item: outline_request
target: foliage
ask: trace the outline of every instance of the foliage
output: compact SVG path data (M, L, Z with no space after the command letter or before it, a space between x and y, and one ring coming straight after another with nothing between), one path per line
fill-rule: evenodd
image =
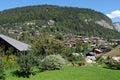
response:
M63 40L63 35L59 33L58 32L55 36L56 39Z
M8 60L8 56L4 56L2 57L2 61L4 65L5 69L13 69L17 67L18 67L16 59L16 56L14 55L10 55Z
M57 70L62 69L65 65L65 60L61 57L63 56L57 55L49 55L45 57L42 62L40 66L42 70Z
M89 43L84 43L80 41L79 40L76 46L75 51L75 52L79 53L83 53L84 57L85 55L85 54L89 52L89 48L88 50L89 46Z
M84 55L83 57L80 53L72 53L74 54L70 54L68 57L68 60L79 64L80 63L84 63L85 61ZM76 54L78 55L75 55Z
M78 34L86 36L101 36L109 39L110 38L116 38L120 37L119 33L117 31L109 29L107 29L95 23L95 21L98 21L103 20L112 25L112 21L105 15L99 12L86 8L77 8L67 7L63 7L48 5L39 5L37 6L31 6L19 8L12 9L6 10L0 12L0 25L4 26L2 27L8 26L13 27L13 25L11 24L15 23L19 24L20 23L24 23L26 21L36 21L36 25L43 29L44 30L42 31L47 32L54 32L59 31L67 33L71 33ZM52 28L46 23L50 20L56 21ZM25 35L29 36L29 33L24 32L23 34L23 38L25 41L29 41L26 37L25 39ZM48 27L44 28L41 27L44 26L44 25ZM7 25L4 25L5 24Z
M30 73L31 75L33 70L34 64L34 58L33 54L29 51L30 52L22 52L17 61L19 68L20 75L25 77L29 77Z
M0 48L0 80L5 80L5 77L4 66L2 62L2 57L1 56L2 50Z
M105 60L102 55L100 57L99 55L96 59L96 62L99 64L105 64Z
M34 47L33 49L33 46L30 50L30 54L31 52L34 60L34 64L32 65L35 65L37 68L41 62L42 58L42 55L38 55L39 50L38 49Z
M5 76L4 69L4 64L3 66L2 61L0 57L0 80L5 80Z
M9 47L7 51L6 50L7 56L7 60L8 60L10 55L13 54L14 50L13 47Z
M21 35L20 40L25 42L30 43L30 35L31 29L30 31L30 26L26 26L28 25L24 26L23 26L22 30L23 29L22 37Z
M113 59L112 59L108 60L107 66L110 68L115 69L116 69L120 70L120 61L117 61Z
M8 23L13 23L17 21L17 19L19 23L20 22L31 20L36 20L43 19L47 21L48 20L53 19L55 21L62 21L63 19L64 24L66 24L65 22L69 23L78 21L82 21L81 22L86 19L102 20L100 19L102 18L109 22L109 23L111 22L110 19L103 14L99 12L97 12L93 10L85 8L86 9L80 8L75 8L67 7L63 7L48 5L40 5L38 6L33 6L33 7L31 6L19 8L11 9L3 11L1 15L0 13L1 20L0 18L0 23L4 24L6 21L6 23L10 22ZM75 21L74 20L74 18L78 18ZM73 19L73 21L71 20L69 19ZM69 25L68 23L67 27ZM92 15L87 15L90 14ZM7 18L4 17L6 16ZM10 15L11 14L13 15ZM65 19L67 20L64 20ZM69 21L71 22L68 22Z
M66 49L64 43L61 41L54 39L54 38L47 35L42 36L44 35L41 35L41 36L33 41L33 45L36 53L35 54L35 55L40 56L44 57L43 58L48 55L54 54L58 54L65 55L66 54L66 50L64 49Z
M6 52L8 55L13 54L14 49L11 47L10 46Z

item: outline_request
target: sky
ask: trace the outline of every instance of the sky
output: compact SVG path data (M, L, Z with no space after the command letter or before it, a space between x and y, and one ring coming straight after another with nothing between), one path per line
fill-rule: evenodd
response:
M120 22L120 0L99 0L101 1L97 0L1 0L0 3L0 11L4 11L2 10L13 8L26 6L37 5L47 4L52 5L65 6L72 7L87 8L93 9L97 11L101 12L108 16L113 22Z

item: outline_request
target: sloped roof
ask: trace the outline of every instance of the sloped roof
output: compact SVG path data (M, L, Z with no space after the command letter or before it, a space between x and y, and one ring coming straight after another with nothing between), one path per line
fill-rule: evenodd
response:
M5 35L1 34L0 35L1 40L2 39L11 45L15 48L19 50L20 51L27 51L31 46L27 44L14 39Z

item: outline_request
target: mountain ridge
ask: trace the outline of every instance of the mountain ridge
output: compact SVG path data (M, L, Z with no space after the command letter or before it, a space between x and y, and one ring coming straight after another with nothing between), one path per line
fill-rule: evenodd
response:
M119 37L119 33L115 30L111 20L105 15L103 13L99 12L96 11L91 9L85 8L67 7L63 7L51 5L39 5L35 6L32 6L22 7L11 9L5 10L1 12L0 13L0 23L1 25L5 24L20 23L24 23L26 21L39 20L39 27L46 26L50 26L52 25L48 25L47 21L52 20L56 23L53 25L59 31L69 32L71 33L83 35L92 36L92 35L103 36L107 38L117 36L115 37Z

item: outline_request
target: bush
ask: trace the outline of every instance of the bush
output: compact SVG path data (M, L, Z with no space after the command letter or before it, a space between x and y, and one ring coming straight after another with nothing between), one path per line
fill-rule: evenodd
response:
M2 60L0 58L0 80L5 80L5 78L4 67L2 63Z
M6 69L10 69L17 68L18 67L16 59L16 56L12 55L11 56L10 54L9 59L7 59L7 56L2 57L2 63L4 64L5 68Z
M63 56L57 55L49 55L45 57L42 61L41 66L40 66L42 70L59 70L63 68L65 64L65 60L61 57Z
M25 53L22 53L21 56L18 58L17 62L19 67L19 73L22 73L20 74L21 76L23 75L23 77L29 77L30 74L32 74L32 71L34 66L34 57L32 53L29 53L29 52L25 54ZM21 75L21 74L23 74Z
M75 63L84 63L85 61L84 55L83 57L81 54L80 54L76 56L77 55L70 54L68 57L69 62L70 61L73 61Z
M99 64L105 64L105 59L101 56L99 56L96 58L96 62Z
M107 66L110 68L115 69L119 69L120 71L120 61L117 61L113 59L111 59L107 62Z

